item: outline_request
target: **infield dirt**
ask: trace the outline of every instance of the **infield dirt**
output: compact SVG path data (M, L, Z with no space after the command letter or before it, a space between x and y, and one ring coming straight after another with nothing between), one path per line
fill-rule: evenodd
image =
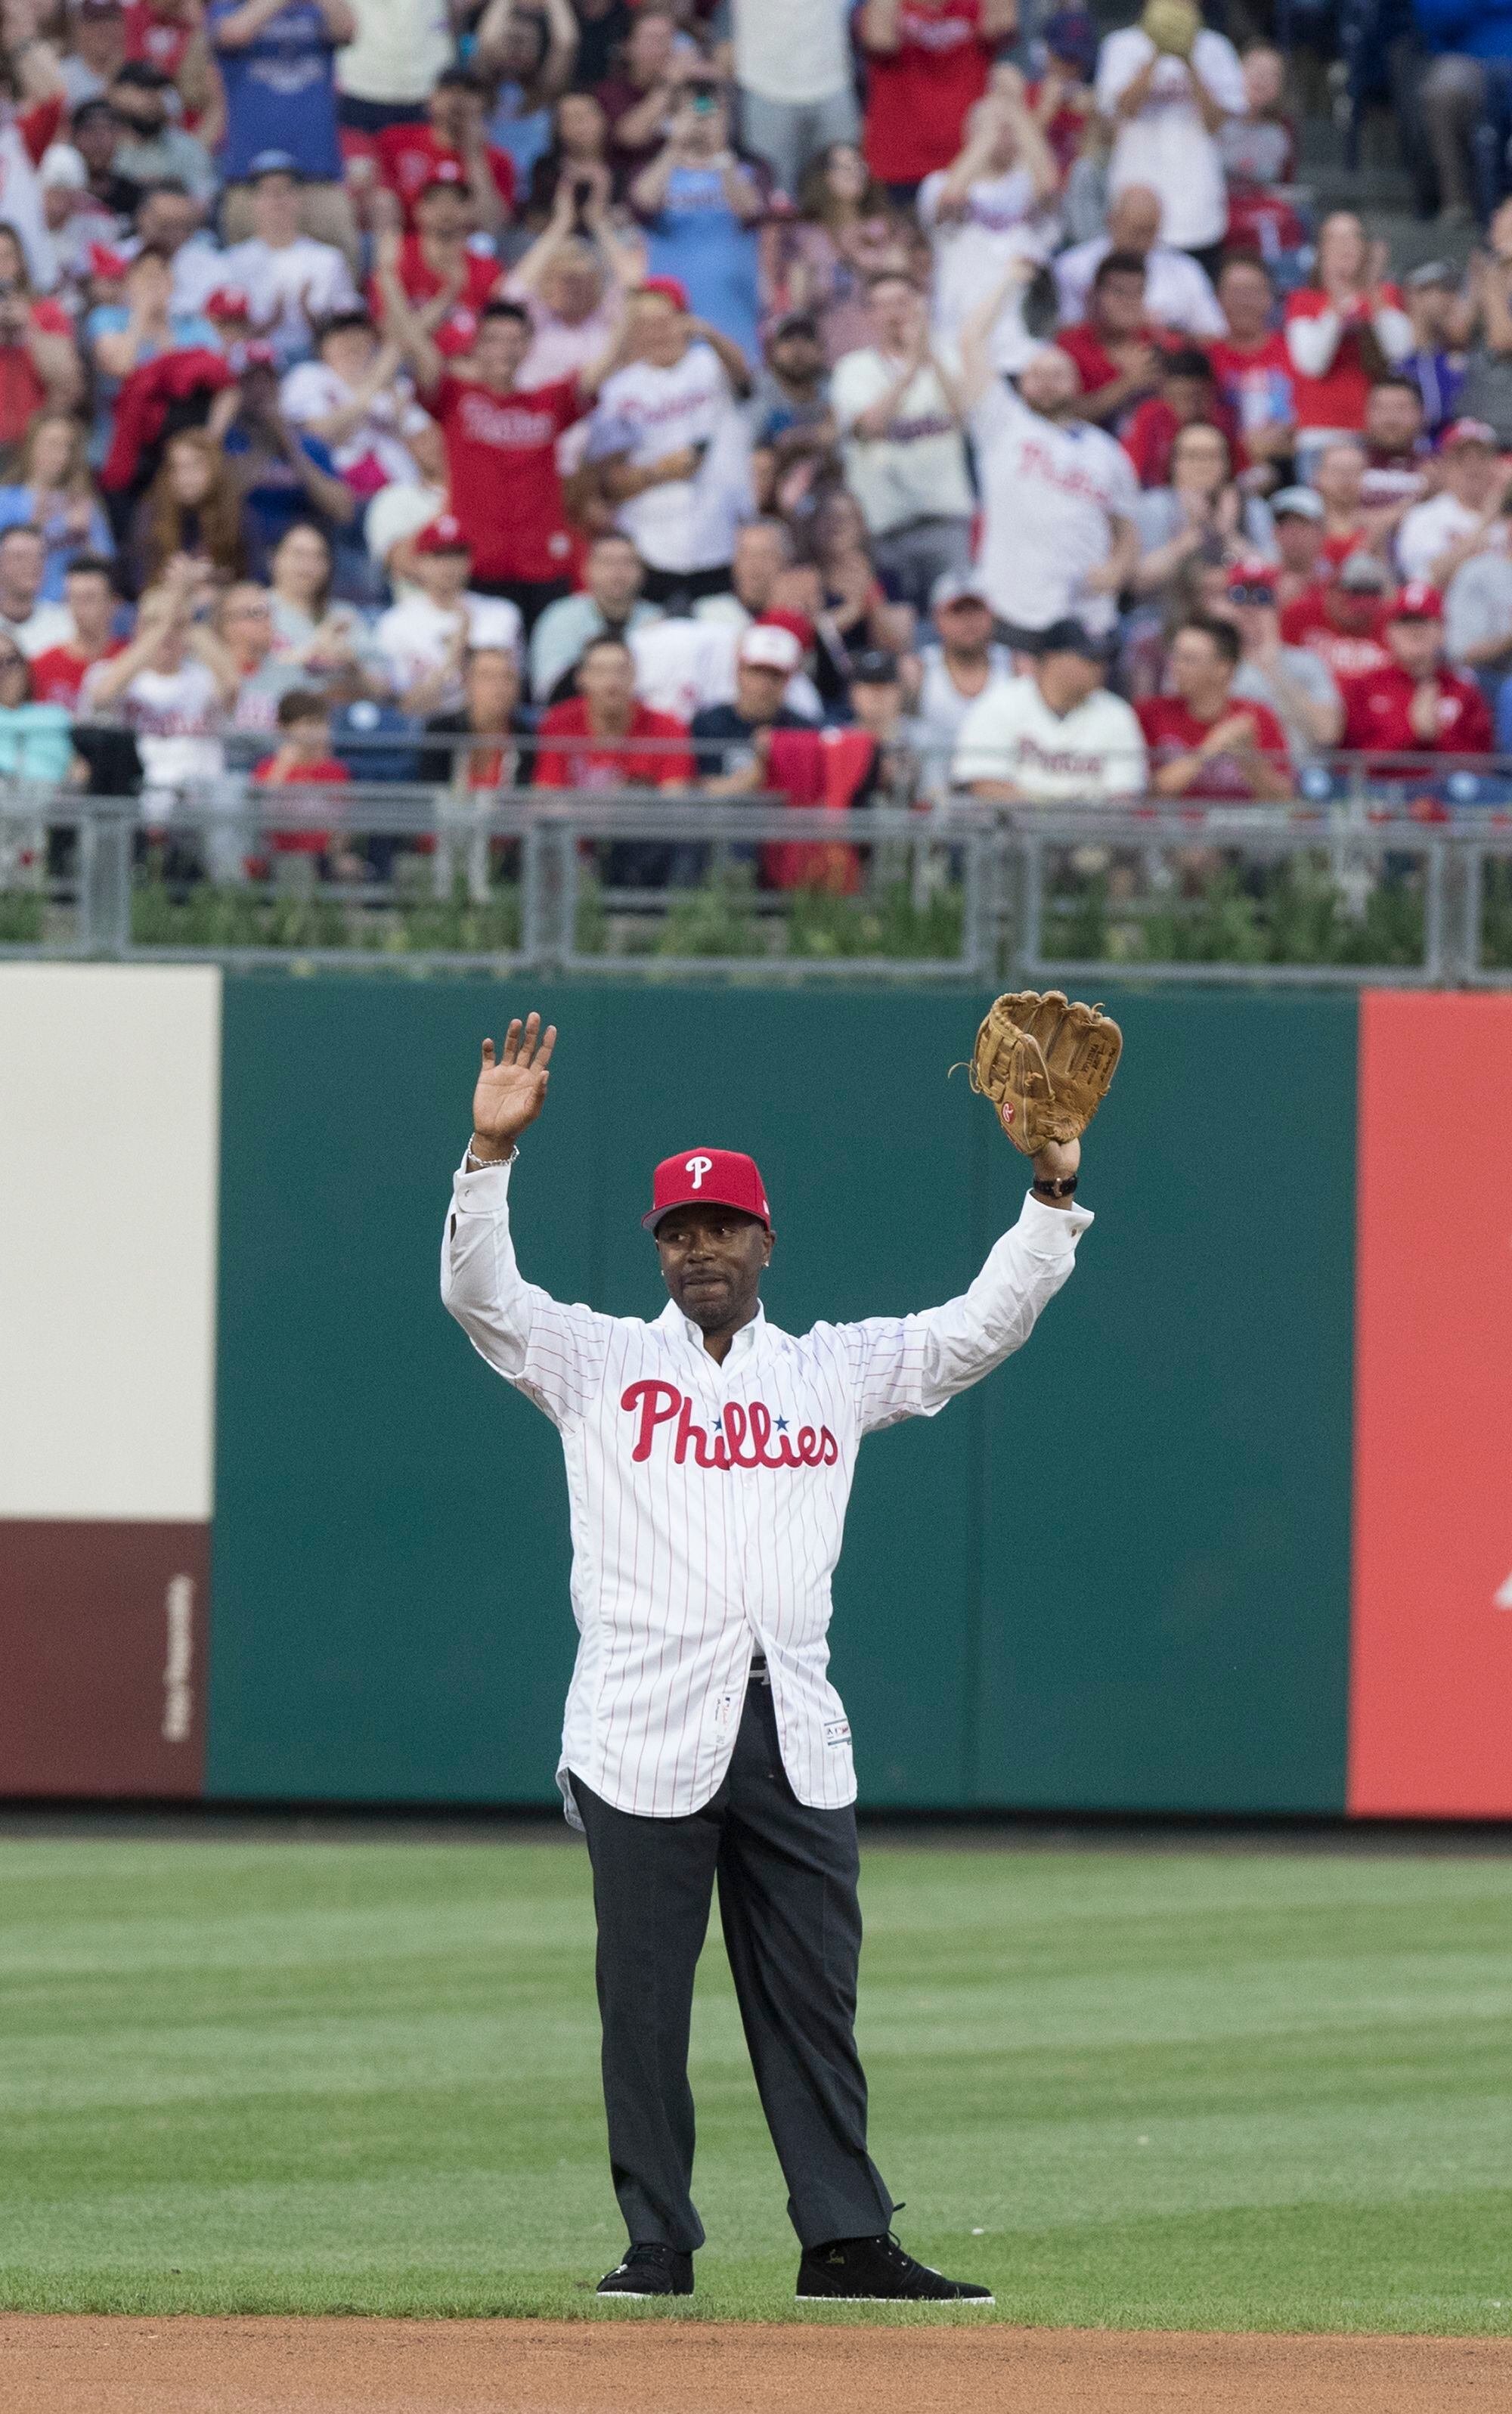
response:
M1512 2404L1512 2341L1282 2335L944 2329L673 2323L629 2313L613 2319L568 2322L0 2316L0 2404L24 2414L1491 2414Z

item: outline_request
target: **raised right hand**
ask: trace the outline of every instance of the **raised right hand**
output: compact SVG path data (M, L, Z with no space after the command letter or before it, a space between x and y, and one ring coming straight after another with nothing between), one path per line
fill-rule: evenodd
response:
M542 1035L540 1013L532 1012L523 1025L517 1017L509 1025L501 1052L497 1056L491 1037L482 1042L481 1068L473 1097L474 1139L486 1143L489 1152L506 1155L520 1134L541 1113L549 1080L548 1066L556 1037L556 1026L548 1026Z

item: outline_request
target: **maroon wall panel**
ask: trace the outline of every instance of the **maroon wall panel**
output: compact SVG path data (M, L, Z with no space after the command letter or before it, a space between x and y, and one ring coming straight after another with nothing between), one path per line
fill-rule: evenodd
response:
M32 1796L193 1797L203 1792L210 1535L209 1525L126 1521L0 1519L0 1797Z

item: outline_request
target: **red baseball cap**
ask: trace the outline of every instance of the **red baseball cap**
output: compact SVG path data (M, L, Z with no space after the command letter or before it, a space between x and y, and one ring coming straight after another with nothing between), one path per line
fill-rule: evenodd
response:
M471 544L458 518L448 512L439 515L422 529L414 540L414 549L417 554L428 555L445 552L472 552Z
M1454 421L1444 432L1439 440L1440 450L1447 450L1464 443L1477 443L1493 450L1498 449L1498 440L1495 430L1488 422L1471 417L1461 417Z
M681 279L667 274L645 277L636 290L642 294L659 295L668 300L677 311L686 313L689 305L688 288Z
M734 1207L758 1218L770 1229L770 1213L763 1181L754 1160L748 1155L704 1146L670 1157L658 1164L653 1178L653 1209L642 1218L644 1228L654 1230L661 1217L673 1208L685 1204L708 1203Z
M1430 584L1420 581L1411 581L1403 585L1386 616L1388 621L1408 618L1442 621L1444 615L1443 600L1438 590Z
M785 630L795 638L803 653L807 654L816 643L816 632L812 620L802 613L782 608L772 608L761 614L754 626Z
M239 289L219 286L209 295L202 305L203 315L213 320L229 320L250 316L250 305L247 294Z

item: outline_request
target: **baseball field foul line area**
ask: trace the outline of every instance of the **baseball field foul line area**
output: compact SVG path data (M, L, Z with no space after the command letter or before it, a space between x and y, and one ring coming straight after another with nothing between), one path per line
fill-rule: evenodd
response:
M617 2324L168 2318L161 2320L0 2317L0 2392L28 2414L1492 2414L1512 2400L1512 2343L1497 2341L1016 2331L1001 2327L975 2339L956 2327L935 2336L819 2326L689 2325L631 2317L631 2337Z

